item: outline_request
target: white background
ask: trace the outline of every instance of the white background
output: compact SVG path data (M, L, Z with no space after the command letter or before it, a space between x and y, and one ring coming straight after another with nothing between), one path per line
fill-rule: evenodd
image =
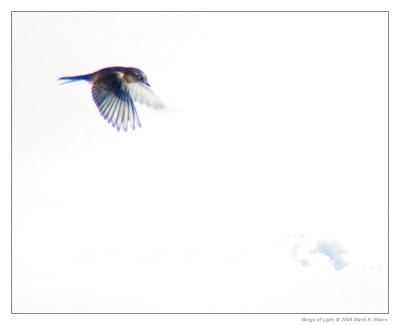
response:
M13 117L14 234L13 312L386 312L387 305L387 13L15 13L13 24ZM143 128L135 132L119 133L103 121L92 101L88 83L77 83L60 86L56 79L63 75L86 73L112 65L135 66L145 70L154 89L173 109L159 114L138 106ZM330 267L328 256L314 253L316 240L329 240L340 244L347 253L348 266L339 270Z
M5 267L0 269L3 281L0 283L3 288L1 297L2 323L34 324L38 322L41 324L68 323L72 321L83 324L92 323L107 323L126 324L134 322L149 324L168 323L175 324L192 323L199 324L205 321L215 324L219 323L239 324L244 323L264 324L271 320L275 323L299 323L304 315L243 315L239 316L231 315L160 315L94 316L43 315L31 316L9 315L10 306L9 302L9 269ZM96 9L100 10L115 9L135 10L139 9L172 10L192 9L233 10L285 10L390 10L391 38L391 87L392 91L398 84L398 64L393 58L399 51L397 39L393 38L398 28L396 3L389 1L352 1L329 3L322 3L314 1L276 3L272 2L268 6L257 4L257 1L250 1L247 9L235 2L230 2L229 6L222 3L204 4L200 6L183 6L176 1L167 6L151 2L144 6L127 6L122 4L117 8L111 7L100 1L96 8L82 5L76 6L70 3L68 7L61 4L58 9L68 9L85 10ZM160 96L172 106L178 109L170 114L154 114L144 107L139 107L139 113L145 127L133 135L142 134L161 119L167 118L169 122L175 120L176 116L180 116L184 110L176 104L176 98L171 99L169 91L165 93L165 85L160 82L161 76L151 71L152 66L139 65L134 63L146 71L154 88ZM398 163L399 155L397 143L399 134L395 126L399 121L399 116L395 108L398 101L397 92L391 91L391 98L390 132L391 140L391 184L391 216L395 215L398 211L398 201L394 198L398 197L398 173L394 166ZM57 9L53 6L49 8L44 1L33 5L27 2L19 1L10 6L1 6L7 10L2 12L4 18L2 22L3 29L6 33L4 38L10 40L9 36L10 16L8 10L38 9ZM9 216L9 156L5 155L1 162L2 170L1 178L5 180L1 189L1 209L2 215ZM396 278L391 276L391 312L389 316L385 316L390 323L396 323L396 306L398 299L398 285ZM81 98L91 105L89 86L84 83L60 87L63 91L67 88L69 97L77 95L76 91L82 91ZM398 227L396 218L391 218L391 268L392 276L398 269L398 261L393 249L396 245L397 238L395 229ZM1 248L3 261L9 259L9 218L1 218L3 232ZM8 153L10 148L9 136L10 128L9 112L6 108L4 117L1 121L2 146ZM94 114L86 121L102 124L105 129L109 128L111 133L119 134L105 123L98 114L93 106L83 106L82 111L88 110ZM103 67L93 63L93 69L79 69L75 66L73 71L67 71L61 74L88 72ZM2 51L4 71L9 70L10 57L6 51ZM7 75L1 81L6 94L10 89ZM310 230L308 238L322 237L317 235L312 235ZM342 234L341 242L344 247L346 242ZM4 108L9 102L5 96ZM151 123L144 117L151 116ZM335 274L343 274L345 268ZM128 65L135 65L132 63L122 63ZM350 261L349 254L345 257ZM54 74L55 79L60 76ZM310 270L303 268L304 272ZM114 64L122 64L118 61ZM74 94L70 92L72 87Z

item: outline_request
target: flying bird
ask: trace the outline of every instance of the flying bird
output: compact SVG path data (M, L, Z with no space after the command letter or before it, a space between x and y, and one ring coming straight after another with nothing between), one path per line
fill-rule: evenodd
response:
M144 72L137 68L129 67L108 67L92 73L82 75L62 77L58 80L66 80L66 82L71 82L83 80L90 82L92 85L92 96L95 103L104 119L119 131L122 127L126 132L129 125L135 130L135 125L142 127L136 110L135 103L138 102L154 108L160 108L165 107L163 103L151 89Z

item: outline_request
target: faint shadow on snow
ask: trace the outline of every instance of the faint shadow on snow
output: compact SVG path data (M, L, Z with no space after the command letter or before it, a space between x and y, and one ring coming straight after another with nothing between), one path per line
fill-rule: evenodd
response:
M343 256L346 252L338 242L331 240L312 240L308 239L293 245L292 256L304 267L309 268L313 267L322 268L333 268L338 271L342 270L345 267L349 264Z
M342 269L349 264L344 258L343 256L346 252L338 243L334 241L318 240L316 244L316 249L312 252L315 253L320 253L325 255L329 258L331 263L336 270L340 270Z

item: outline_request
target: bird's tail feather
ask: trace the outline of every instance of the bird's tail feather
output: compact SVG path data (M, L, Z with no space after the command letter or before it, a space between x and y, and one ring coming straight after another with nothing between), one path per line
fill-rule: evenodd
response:
M66 83L78 81L82 80L89 81L92 79L93 75L94 74L85 74L87 75L70 76L61 77L57 80L64 80L65 82Z

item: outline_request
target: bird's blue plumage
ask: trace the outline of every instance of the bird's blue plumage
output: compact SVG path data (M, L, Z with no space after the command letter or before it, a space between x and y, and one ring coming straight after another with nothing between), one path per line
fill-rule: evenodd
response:
M141 125L136 109L134 101L138 101L149 106L158 107L163 107L162 103L154 93L152 92L146 76L141 70L136 68L116 67L105 68L93 73L82 75L61 77L59 80L65 80L67 83L82 80L88 81L92 83L92 97L102 116L106 120L119 131L122 127L126 131L129 125L134 129L136 125L140 127Z
M89 81L93 78L93 74L85 74L87 75L70 76L60 77L59 80L64 80L73 82L74 81L81 81L79 80Z

